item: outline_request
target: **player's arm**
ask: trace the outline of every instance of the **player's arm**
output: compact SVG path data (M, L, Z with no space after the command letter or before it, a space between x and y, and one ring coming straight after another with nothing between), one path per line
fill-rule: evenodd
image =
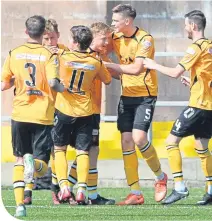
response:
M10 55L7 56L9 57L7 57L3 66L2 72L1 87L1 91L3 91L11 88L14 84L14 82L15 78L13 78L13 74L10 68Z
M150 56L153 52L154 48L154 41L152 37L148 35L141 39L141 40L138 44L137 50L135 56L134 63L125 65L123 64L106 64L106 67L114 70L119 73L122 73L130 75L138 75L144 71L144 68L143 63L145 58Z
M122 73L130 75L138 75L142 72L143 68L143 58L135 58L135 60L133 64L123 65L125 64L118 64L106 62L104 62L105 66L110 70L110 69L116 72L117 73ZM115 77L117 75L116 73Z
M58 58L56 54L52 54L46 66L46 73L48 81L49 86L54 90L57 92L63 92L65 89L64 85L61 82L60 84L59 76L59 72L58 68L59 68L58 62Z
M183 71L188 71L196 62L201 54L201 50L197 45L193 44L190 46L189 46L187 50L185 55L179 63L175 68L166 67L156 63L155 61L146 58L144 61L144 67L151 69L154 69L166 75L174 78L178 78L180 76L185 72Z
M9 81L11 82L1 82L1 91L3 91L9 89L14 86L15 78L13 78Z
M113 79L120 80L121 79L120 74L121 73L118 73L112 70L109 70L110 73Z
M144 62L144 67L148 69L154 69L164 74L165 75L175 78L177 78L183 74L185 70L182 66L178 65L174 68L167 67L159 64L154 61L154 60L147 58L146 58Z
M111 75L105 66L102 62L103 61L99 61L101 62L99 71L98 72L98 76L96 77L100 77L99 78L105 85L109 85L111 82Z
M120 73L118 73L115 71L111 69L108 69L109 73L111 74L112 78L119 80L120 80ZM107 62L110 63L111 63L111 61L109 57L105 54L101 54L103 55L100 55L102 60L107 63Z
M1 82L1 91L7 90L11 88L12 87L10 83L6 82Z

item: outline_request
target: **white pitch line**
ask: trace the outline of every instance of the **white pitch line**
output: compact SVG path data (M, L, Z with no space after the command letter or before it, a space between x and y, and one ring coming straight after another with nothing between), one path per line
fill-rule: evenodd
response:
M195 206L197 205L187 206L176 205L162 206L162 205L159 207L154 207L154 209L156 209L160 210L165 208L166 209L172 209L170 208L177 209L198 209L211 210L211 207L209 206ZM42 208L47 208L52 209L50 208L59 209L69 209L75 207L75 206L41 206L28 206L26 207L31 209ZM139 208L145 210L151 210L153 209L153 205L149 205L149 206L151 207L147 207L148 205L143 205L145 206L128 206L126 207L132 209L132 208L136 209ZM103 206L93 206L89 205L91 206L76 206L76 208L81 209L101 209ZM114 208L119 206L107 206L109 205L103 207L105 208L103 209L110 208ZM5 208L16 208L16 206L5 206Z
M37 198L33 198L33 201L49 201L50 203L51 199L46 198L46 199ZM199 196L189 196L188 199L199 199L200 200L202 196L203 195ZM1 198L6 201L14 201L14 199ZM109 196L107 197L112 199L112 197ZM122 198L120 199L124 199L126 198ZM147 196L146 198L148 198Z

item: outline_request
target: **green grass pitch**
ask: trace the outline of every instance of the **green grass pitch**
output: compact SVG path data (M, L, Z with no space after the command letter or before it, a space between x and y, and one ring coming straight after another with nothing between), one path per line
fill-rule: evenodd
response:
M190 195L188 198L169 206L164 206L154 201L154 190L150 188L143 188L143 192L145 199L145 204L140 206L116 206L118 205L110 206L70 206L67 204L56 206L53 205L51 199L51 192L46 190L36 191L33 192L33 205L27 206L27 217L23 220L37 220L41 221L46 220L84 220L155 220L212 220L212 205L206 206L195 206L196 202L201 199L204 193L204 188L190 188ZM123 199L128 193L129 189L125 188L103 188L99 190L100 194L106 197L116 198L117 202ZM12 189L3 188L2 193L2 200L8 212L13 216L15 212L15 203Z

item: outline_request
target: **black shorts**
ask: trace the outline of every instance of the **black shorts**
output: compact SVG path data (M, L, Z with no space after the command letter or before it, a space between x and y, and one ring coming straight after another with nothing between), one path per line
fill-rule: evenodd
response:
M93 129L92 134L93 138L92 145L95 146L99 146L99 137L100 121L100 114L94 114L93 117Z
M90 147L91 147L92 143L93 116L77 117L72 117L64 114L57 110L56 109L55 122L52 132L52 138L55 146L63 146L70 145L74 147L78 150L89 151Z
M120 101L118 107L118 122L117 120L118 129L121 133L126 132L132 132L132 129L138 129L147 132L150 126L153 117L155 106L155 102L156 104L157 97L129 97L121 96Z
M34 159L44 160L47 164L50 158L51 149L53 145L53 140L52 142L51 135L52 125L45 125L32 123L24 122L20 122L12 120L12 140L13 152L14 156L18 157L22 157L27 153L33 154Z
M210 139L212 136L212 110L205 110L187 106L183 111L173 125L171 132L171 134L176 136L179 137L186 137L194 134L195 138L201 138Z

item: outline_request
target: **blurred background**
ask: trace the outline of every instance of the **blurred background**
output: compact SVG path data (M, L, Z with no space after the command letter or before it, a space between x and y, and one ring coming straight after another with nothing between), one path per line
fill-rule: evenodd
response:
M101 21L110 25L112 14L111 12L113 7L121 3L130 3L137 11L137 17L134 24L148 32L154 37L155 41L156 52L184 52L191 42L184 33L184 15L190 11L196 9L204 11L207 21L207 25L205 35L208 38L212 38L212 1L110 1L98 0L96 1L13 1L2 1L2 12L1 43L2 47L1 52L1 60L2 64L9 51L14 48L25 42L27 36L25 34L25 20L32 15L39 14L45 16L45 18L54 18L58 22L61 35L60 42L66 44L68 43L69 28L75 25L89 25L97 21ZM188 100L189 93L189 89L183 86L179 80L174 80L158 73L159 85L159 95L158 100L165 101L184 101ZM114 80L111 85L106 88L106 92L103 98L103 106L102 113L106 115L117 115L117 105L120 94L120 82ZM167 107L166 109L157 108L155 115L155 120L159 121L164 120L174 120L180 112L181 108L174 107L174 108ZM2 93L2 116L9 116L11 113L11 104L13 94L11 89L11 93ZM174 66L178 63L181 57L177 57L169 54L170 56L164 57L156 57L156 60L165 65ZM165 117L164 113L167 113Z

